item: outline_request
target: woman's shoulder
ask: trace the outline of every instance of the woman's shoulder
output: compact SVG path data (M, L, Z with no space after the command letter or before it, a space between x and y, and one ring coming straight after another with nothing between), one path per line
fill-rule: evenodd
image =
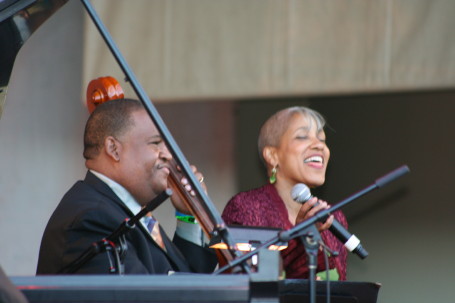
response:
M227 224L237 224L255 226L264 226L270 223L271 218L276 217L276 208L273 201L274 197L269 185L266 185L261 187L246 191L241 192L237 194L229 201L224 209L222 216Z
M232 197L227 204L233 203L252 204L260 204L269 201L273 197L272 193L274 189L272 185L267 184L250 190L240 192Z

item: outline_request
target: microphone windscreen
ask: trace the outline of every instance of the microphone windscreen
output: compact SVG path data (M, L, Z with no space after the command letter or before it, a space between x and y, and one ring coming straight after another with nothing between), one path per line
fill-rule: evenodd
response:
M306 185L302 183L298 183L292 188L291 193L292 198L297 202L302 203L306 202L307 201L312 198L312 196L310 190Z

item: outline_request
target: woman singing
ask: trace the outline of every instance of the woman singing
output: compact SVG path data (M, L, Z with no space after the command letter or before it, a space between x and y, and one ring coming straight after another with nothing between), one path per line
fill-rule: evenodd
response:
M261 128L258 141L259 152L268 172L269 183L261 187L235 195L228 203L222 214L224 221L228 224L237 224L247 226L258 226L288 229L312 216L319 211L328 208L328 204L324 201L313 198L302 204L294 201L291 195L292 188L300 182L313 189L324 184L327 165L330 157L330 151L326 144L326 136L324 130L325 120L317 111L304 107L290 107L277 112L268 119ZM346 280L346 266L347 252L342 243L327 230L332 223L334 218L347 228L347 221L341 211L336 211L323 223L317 223L323 242L333 251L339 252L339 256L329 255L330 280ZM281 252L286 278L308 278L308 266L306 253L303 245L299 239L294 239L288 242L288 247ZM326 268L322 249L319 250L317 272L324 272Z

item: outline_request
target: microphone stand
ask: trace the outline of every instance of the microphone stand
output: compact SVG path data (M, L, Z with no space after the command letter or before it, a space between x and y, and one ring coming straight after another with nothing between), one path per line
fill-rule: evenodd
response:
M124 266L123 261L128 249L125 235L134 228L141 218L145 216L149 212L155 209L173 194L171 189L166 189L145 206L140 212L131 218L126 218L115 231L105 238L91 244L92 245L75 260L58 272L61 273L74 273L78 270L99 253L106 251L109 263L109 272L112 274L118 273L120 275L124 275Z
M408 165L404 165L377 179L372 184L348 197L332 206L330 209L323 210L317 213L312 217L302 222L290 229L278 232L278 235L260 245L254 250L239 257L225 266L212 273L215 275L219 274L244 262L256 254L262 249L264 249L279 242L286 242L297 237L301 237L311 235L313 238L315 234L314 230L318 233L316 228L312 229L309 228L319 221L323 221L333 212L345 206L360 197L370 192L375 189L381 188L410 171ZM316 299L315 288L312 284L310 298ZM305 245L306 239L303 242ZM309 301L312 303L316 301ZM313 249L312 245L310 250ZM311 273L312 268L310 268Z
M318 259L317 257L320 244L319 244L322 240L319 232L314 224L302 230L302 234L300 237L302 244L303 242L308 259L308 267L309 271L308 284L309 289L310 301L311 303L316 302L316 271L318 263Z

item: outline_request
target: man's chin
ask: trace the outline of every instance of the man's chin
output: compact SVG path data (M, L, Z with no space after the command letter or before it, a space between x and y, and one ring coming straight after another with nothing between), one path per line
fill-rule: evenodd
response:
M168 189L168 184L166 183L167 184L163 184L160 186L155 187L154 190L155 196L157 196L163 192L167 189Z

